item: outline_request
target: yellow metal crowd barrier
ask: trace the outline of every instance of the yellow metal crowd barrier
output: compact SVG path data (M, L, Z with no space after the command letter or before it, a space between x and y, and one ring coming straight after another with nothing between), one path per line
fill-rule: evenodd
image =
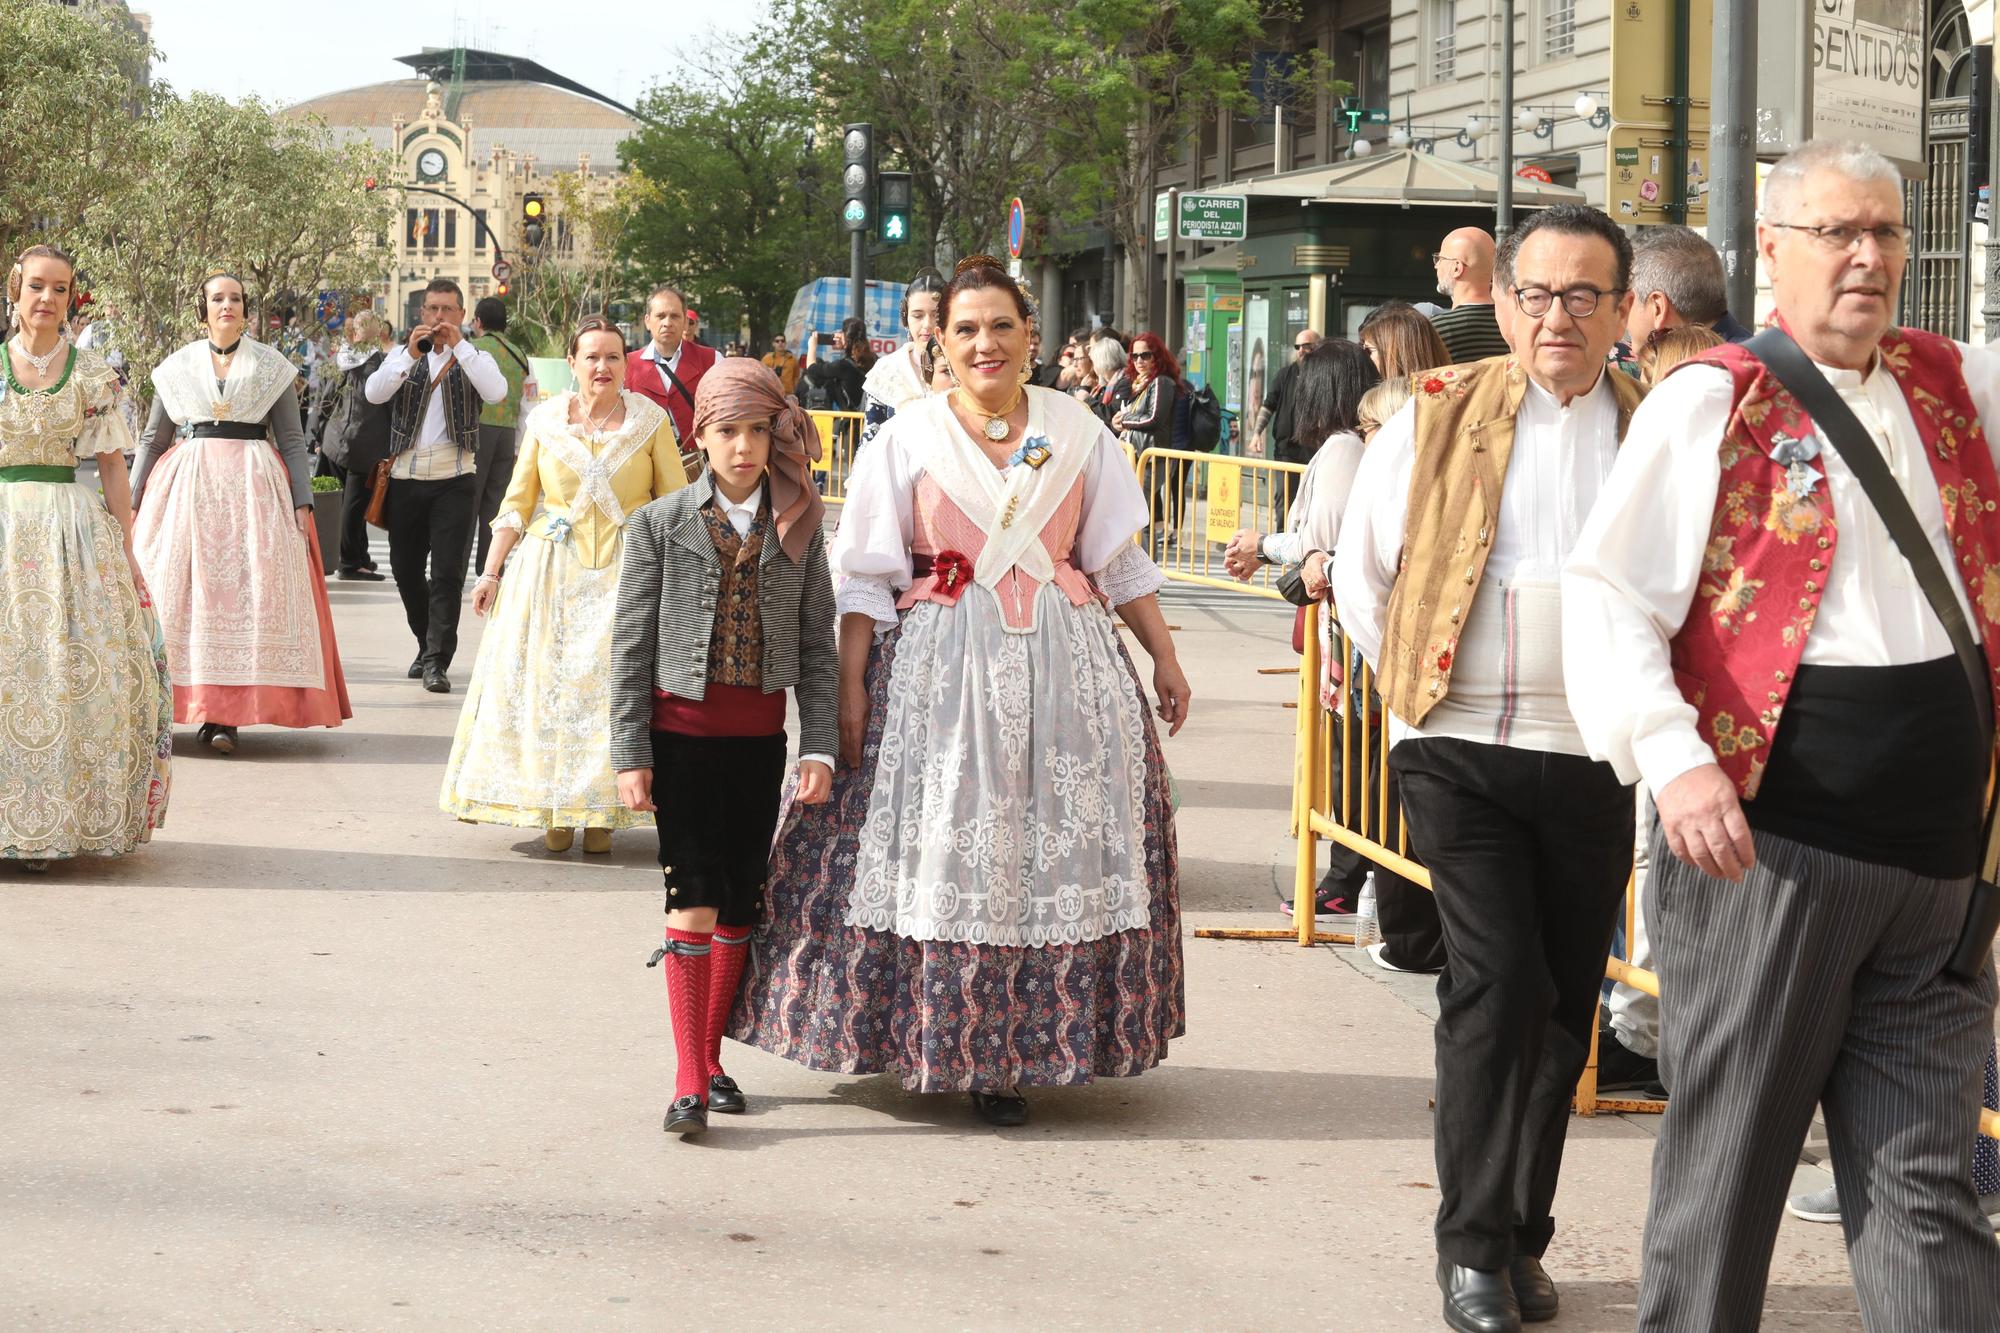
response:
M817 474L823 499L830 505L844 502L846 485L861 438L863 417L859 412L831 411L809 411L809 415L818 431L822 447L820 460L813 465L813 471Z
M1323 605L1309 608L1300 669L1293 817L1298 839L1293 908L1298 943L1352 942L1352 937L1314 932L1319 841L1333 840L1427 889L1432 887L1427 870L1412 859L1400 808L1391 799L1382 711L1367 664L1358 659L1344 630L1329 619ZM1590 1058L1574 1095L1577 1113L1663 1111L1666 1104L1649 1099L1606 1098L1597 1093L1596 1027L1594 1022ZM1657 998L1661 988L1657 974L1614 957L1607 960L1605 976ZM1638 896L1628 883L1625 939L1636 939ZM2000 1113L1981 1111L1979 1133L2000 1139Z
M1154 448L1145 450L1136 461L1141 488L1147 497L1151 522L1141 541L1170 580L1238 591L1278 600L1275 583L1280 571L1274 566L1261 567L1246 585L1229 576L1223 564L1224 547L1240 528L1269 533L1283 530L1304 465L1200 452Z

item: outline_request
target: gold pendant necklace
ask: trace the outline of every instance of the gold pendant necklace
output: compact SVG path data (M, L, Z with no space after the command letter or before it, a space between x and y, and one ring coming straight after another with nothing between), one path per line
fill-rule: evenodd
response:
M996 443L1004 442L1011 433L1012 428L1005 419L1018 405L1025 391L1018 385L1014 394L1005 406L996 413L991 413L978 405L962 387L958 390L961 400L971 413L988 418L981 431L987 439Z

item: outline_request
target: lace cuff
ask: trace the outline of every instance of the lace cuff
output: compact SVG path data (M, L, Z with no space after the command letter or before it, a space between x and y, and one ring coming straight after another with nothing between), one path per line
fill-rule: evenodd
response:
M860 613L868 615L880 625L893 627L899 619L896 607L897 596L893 585L885 578L861 575L845 576L836 592L836 609L839 614Z
M489 525L491 531L496 533L503 530L510 530L520 534L525 532L525 524L518 511L510 509L499 514Z
M1137 544L1125 544L1094 578L1114 607L1158 591L1166 582L1165 575Z

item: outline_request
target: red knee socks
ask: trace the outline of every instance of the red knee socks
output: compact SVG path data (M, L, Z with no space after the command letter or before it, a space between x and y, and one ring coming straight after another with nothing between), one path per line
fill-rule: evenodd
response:
M663 960L677 1059L675 1099L694 1094L706 1101L708 1076L705 1046L711 979L711 933L666 929L666 953Z
M713 938L713 953L710 965L704 1057L707 1076L711 1078L724 1073L719 1057L721 1043L731 1013L746 960L751 931L746 927L719 927Z

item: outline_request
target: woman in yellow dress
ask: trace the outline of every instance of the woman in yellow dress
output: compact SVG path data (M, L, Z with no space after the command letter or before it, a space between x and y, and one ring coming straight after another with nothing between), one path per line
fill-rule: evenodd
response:
M117 375L97 352L76 347L62 336L75 296L75 268L68 256L50 245L28 248L7 274L6 293L15 315L0 367L0 860L39 871L52 859L129 853L164 822L171 748L172 696L159 629L132 558L130 493L124 455L133 439L119 407ZM77 466L94 458L102 494L78 481Z
M525 420L510 488L492 525L493 543L472 597L475 614L492 617L482 639L442 787L441 807L464 821L544 828L548 851L568 851L580 826L586 852L607 853L612 829L652 825L652 815L628 810L620 801L610 760L607 686L624 522L638 508L687 484L669 415L645 396L624 390L624 337L610 320L595 315L583 321L568 346L578 388L546 400Z

